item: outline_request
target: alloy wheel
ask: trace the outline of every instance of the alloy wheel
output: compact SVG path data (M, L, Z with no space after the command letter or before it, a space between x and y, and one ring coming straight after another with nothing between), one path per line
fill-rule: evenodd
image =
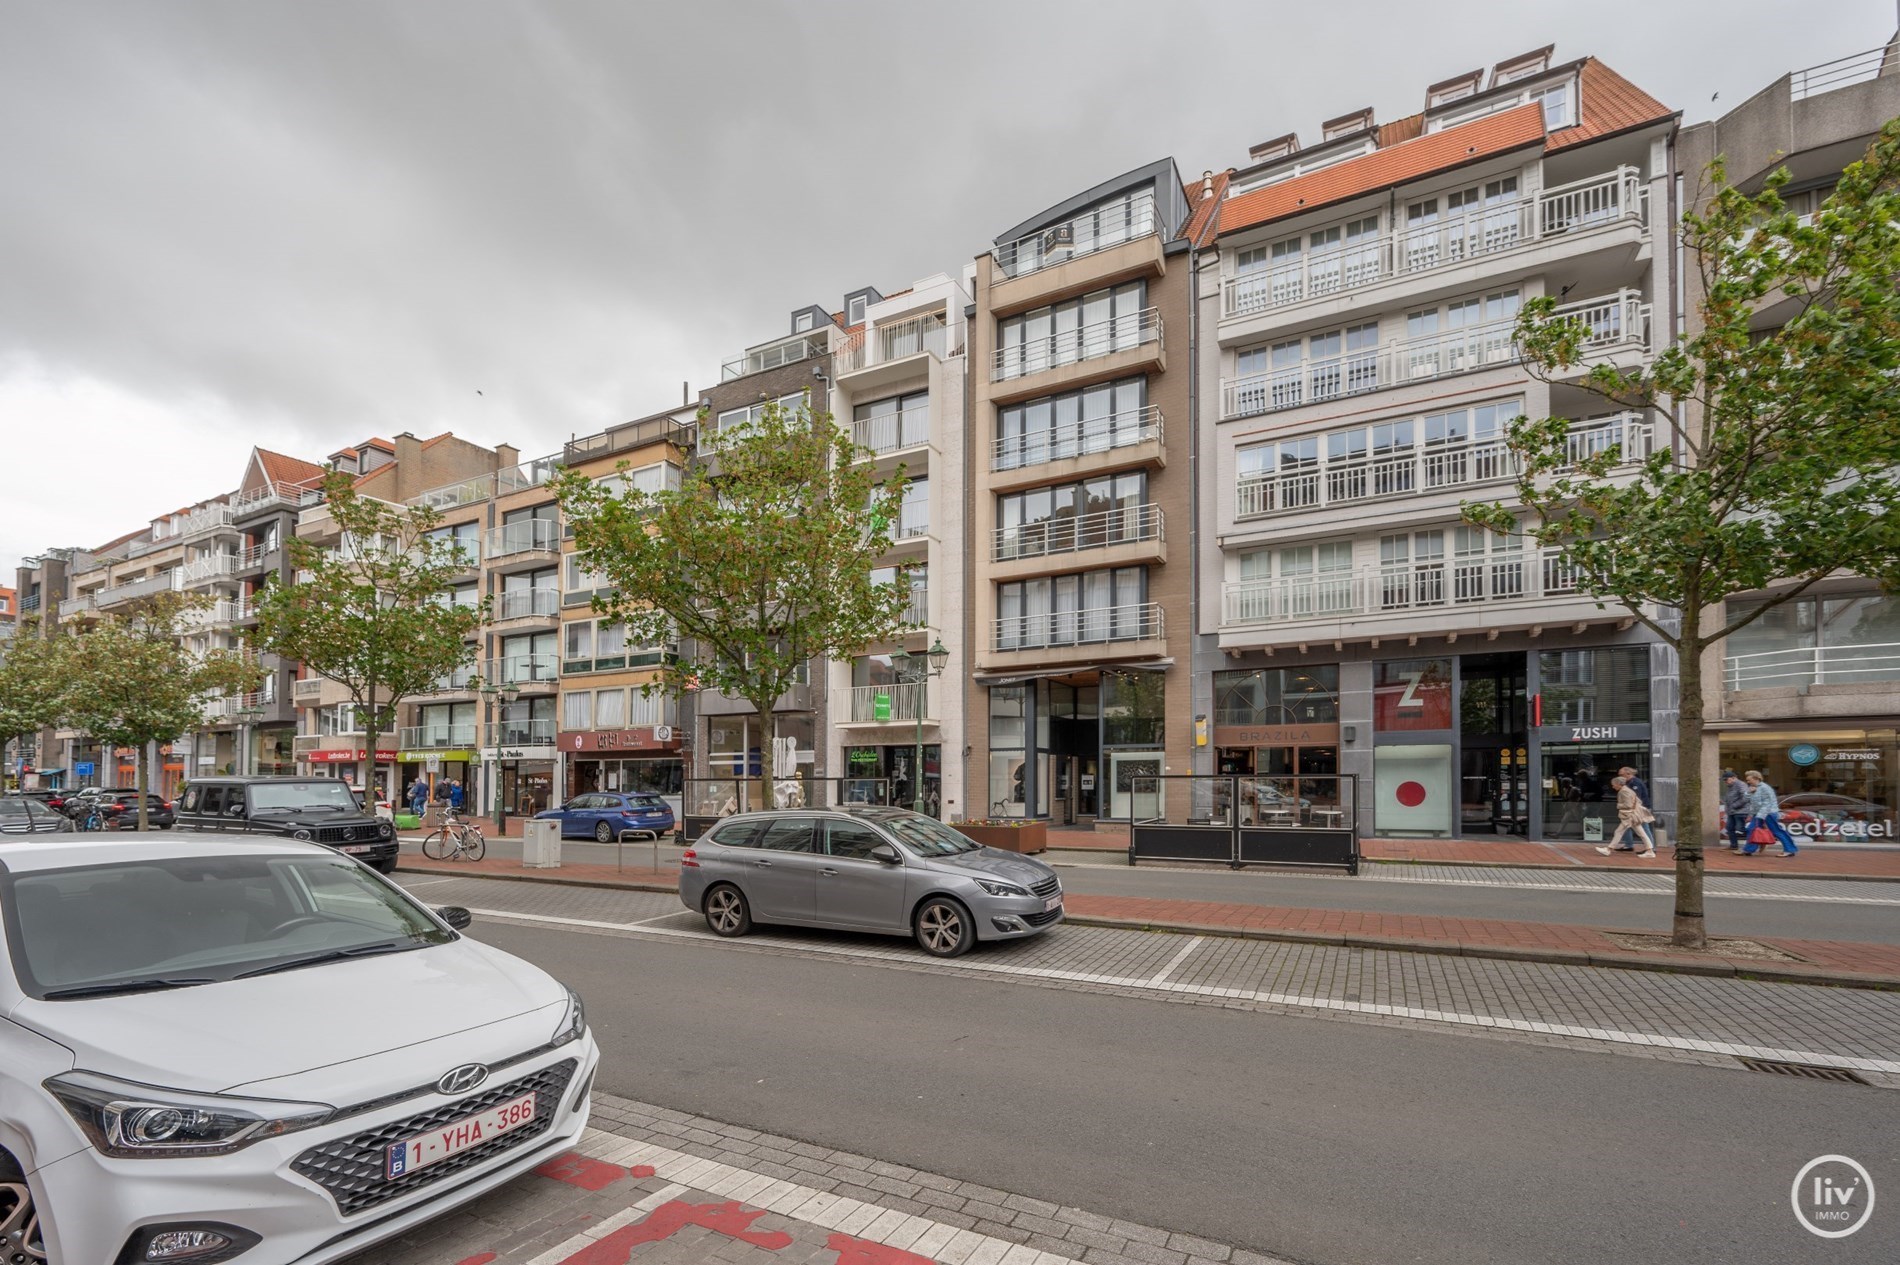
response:
M32 1262L45 1262L47 1258L40 1230L38 1216L30 1190L23 1181L0 1181L0 1261L10 1265L25 1265Z
M960 949L966 930L962 913L954 906L940 900L928 906L920 913L918 921L918 934L928 952L942 956L952 956Z
M743 926L745 917L742 898L736 890L729 888L719 888L709 897L707 903L707 916L715 931L723 935L737 935Z

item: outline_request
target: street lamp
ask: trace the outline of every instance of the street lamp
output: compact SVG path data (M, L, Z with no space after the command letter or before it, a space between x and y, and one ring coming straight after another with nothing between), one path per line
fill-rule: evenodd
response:
M485 701L484 719L490 726L495 740L494 745L495 755L490 780L492 816L497 835L501 834L505 827L505 809L502 798L501 777L501 751L502 747L500 725L495 708L497 702L504 707L519 699L521 691L515 683L505 682L498 685L483 683L478 687Z
M251 767L254 733L253 727L257 719L265 713L265 709L259 706L251 705L238 708L236 715L240 722L240 745L235 769L239 775L248 776L254 771ZM187 777L191 776L188 770Z
M900 682L920 686L915 708L915 737L913 771L914 793L913 809L921 815L924 811L924 772L922 754L923 723L928 680L943 675L950 654L939 636L923 655L914 655L900 649L890 657Z

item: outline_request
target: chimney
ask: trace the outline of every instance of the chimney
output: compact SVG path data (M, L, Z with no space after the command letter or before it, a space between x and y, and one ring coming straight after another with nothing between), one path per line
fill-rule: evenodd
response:
M497 444L494 450L496 457L497 469L509 469L519 464L521 460L519 451L515 446L507 444Z
M1211 169L1204 170L1203 183L1200 197L1203 201L1214 196L1214 174Z

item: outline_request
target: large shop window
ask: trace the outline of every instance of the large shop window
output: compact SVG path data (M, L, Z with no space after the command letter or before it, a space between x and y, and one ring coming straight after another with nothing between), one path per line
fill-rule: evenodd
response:
M1215 725L1220 726L1252 726L1313 723L1330 724L1338 721L1339 666L1329 664L1306 667L1270 668L1214 673Z
M1385 661L1375 664L1374 689L1374 725L1377 732L1444 731L1453 727L1453 664L1449 657Z
M1131 567L999 584L995 649L1002 650L1088 644L1159 637L1158 619L1146 602L1146 568Z
M1136 377L1000 408L994 468L1006 470L1103 451L1157 437L1154 420L1147 412L1146 377Z
M1028 735L1027 722L1031 687L1022 685L1000 686L989 689L989 733L990 765L988 773L990 815L1019 817L1027 815L1027 775L1026 752Z
M1722 767L1740 772L1757 769L1779 793L1782 824L1798 836L1831 841L1893 843L1900 827L1895 808L1900 805L1900 736L1890 724L1877 728L1802 728L1721 735L1720 748Z
M1649 650L1645 645L1543 652L1540 656L1539 724L1552 726L1594 724L1647 724L1650 718Z

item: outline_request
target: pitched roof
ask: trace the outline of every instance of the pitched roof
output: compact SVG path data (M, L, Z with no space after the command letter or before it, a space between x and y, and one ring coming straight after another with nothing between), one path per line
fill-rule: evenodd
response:
M1184 191L1192 211L1180 234L1198 247L1218 230L1218 223L1228 184L1233 173L1231 169L1213 174L1213 196L1204 198L1200 194L1206 177L1188 183Z
M1541 142L1545 139L1542 107L1533 101L1459 126L1425 135L1228 199L1221 213L1221 234L1304 212Z
M273 483L300 484L320 479L324 472L323 467L314 463L257 447L255 451L266 478Z
M1675 117L1676 113L1595 58L1584 58L1580 71L1581 108L1579 125L1552 133L1546 149L1554 151Z

